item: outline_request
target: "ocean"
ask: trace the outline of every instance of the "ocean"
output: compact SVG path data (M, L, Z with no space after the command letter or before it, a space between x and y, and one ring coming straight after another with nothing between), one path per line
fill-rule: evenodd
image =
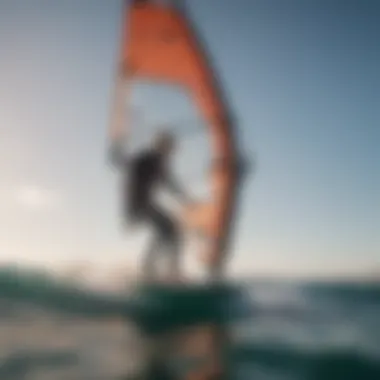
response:
M380 380L380 284L338 282L320 283L254 280L235 285L241 295L230 297L224 306L232 338L228 356L231 367L230 380L259 380ZM74 285L60 282L40 273L13 270L6 268L0 271L0 380L119 380L129 378L125 375L137 373L145 363L148 340L133 323L128 323L124 316L131 311L131 293L123 296L104 293L95 295L87 291L77 289Z

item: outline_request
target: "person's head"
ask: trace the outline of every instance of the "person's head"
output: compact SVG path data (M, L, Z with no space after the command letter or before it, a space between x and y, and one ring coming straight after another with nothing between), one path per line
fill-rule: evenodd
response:
M154 148L161 153L167 155L171 153L174 150L175 146L175 139L172 133L171 133L167 131L162 131L157 134L154 140Z

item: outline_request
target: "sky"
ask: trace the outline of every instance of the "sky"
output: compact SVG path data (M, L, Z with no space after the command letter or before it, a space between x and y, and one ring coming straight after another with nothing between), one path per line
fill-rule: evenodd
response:
M230 273L235 276L279 275L284 276L349 276L370 274L380 267L380 127L380 50L378 44L380 36L380 4L376 1L246 0L192 0L188 6L194 21L208 46L238 121L242 146L249 157L256 157L257 171L248 176L244 185L229 266ZM122 270L137 266L149 235L144 229L123 231L119 220L118 181L117 173L111 171L106 160L107 137L115 63L119 41L121 6L120 0L0 0L0 262L18 261L26 263L61 267L90 262L98 268L114 268ZM150 125L159 120L185 120L196 125L196 114L180 95L171 93L158 97L143 91L137 97L136 103ZM205 180L201 170L207 165L207 142L201 132L183 135L176 170L188 188ZM150 136L140 120L140 133Z

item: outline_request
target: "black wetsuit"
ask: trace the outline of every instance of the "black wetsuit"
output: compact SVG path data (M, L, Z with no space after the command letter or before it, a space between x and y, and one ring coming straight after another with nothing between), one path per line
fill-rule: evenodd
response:
M151 276L153 269L153 258L157 257L157 253L169 252L171 256L171 261L172 271L178 271L179 232L176 221L154 201L154 196L156 191L160 184L165 184L173 191L178 194L182 194L178 187L170 175L167 166L166 157L154 150L148 150L131 157L127 157L121 150L120 146L113 146L111 152L111 159L119 168L124 173L123 194L123 200L124 218L133 222L146 222L151 224L155 233L153 238L153 242L146 256L145 265L145 272L147 276Z
M130 162L127 168L129 172L129 181L126 180L124 184L125 206L125 212L127 217L138 220L141 216L143 218L146 212L149 211L149 207L154 203L153 198L157 188L164 179L165 177L165 164L164 159L159 153L152 151L147 151L141 153L130 159Z

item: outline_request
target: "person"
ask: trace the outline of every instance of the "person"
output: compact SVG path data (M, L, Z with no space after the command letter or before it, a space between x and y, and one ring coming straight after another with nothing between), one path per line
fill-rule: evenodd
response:
M190 204L190 199L174 177L169 168L176 145L175 137L171 133L163 131L154 138L153 146L132 156L124 153L122 141L113 142L111 148L111 161L121 172L123 176L123 219L134 224L150 224L154 231L153 240L144 258L143 269L145 279L150 280L154 278L158 258L166 256L169 262L169 269L173 277L179 280L180 274L179 259L181 238L180 229L174 217L162 207L158 203L155 198L156 193L160 185L165 185L183 203Z

